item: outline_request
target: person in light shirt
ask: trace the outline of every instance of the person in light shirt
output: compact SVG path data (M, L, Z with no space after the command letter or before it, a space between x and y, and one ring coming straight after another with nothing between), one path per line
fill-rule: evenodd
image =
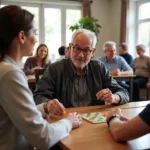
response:
M19 64L23 56L31 56L33 51L34 46L37 41L36 33L36 29L34 21L34 17L31 13L24 9L18 6L11 5L0 8L0 90L0 96L1 94L0 103L0 150L33 150L33 146L41 150L46 150L50 148L62 139L68 136L72 128L77 128L81 125L82 121L81 117L75 113L70 114L66 119L63 119L55 123L49 123L42 118L49 115L49 106L46 102L36 106L31 92L29 89L27 81L24 72L20 69ZM59 103L59 101L55 99L55 103Z
M103 62L108 70L110 74L110 75L115 76L125 75L129 75L133 74L133 70L132 69L127 63L121 56L116 55L116 43L112 41L108 41L104 43L103 48L105 55L106 56L101 56L98 58L97 59ZM128 90L129 89L129 85L124 82L126 81L123 81L119 82L120 85Z
M134 84L134 92L133 97L134 95L134 101L139 101L140 99L139 95L140 91L139 89L147 86L148 88L150 84L150 57L145 54L147 47L143 44L138 44L136 47L136 51L138 55L139 56L135 58L133 65L133 69L134 73L136 76L134 79L133 86Z

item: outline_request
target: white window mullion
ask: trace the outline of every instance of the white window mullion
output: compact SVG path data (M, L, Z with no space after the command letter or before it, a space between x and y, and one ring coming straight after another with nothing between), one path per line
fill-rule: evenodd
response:
M61 13L61 45L64 45L65 47L66 43L66 9L63 7L62 6Z
M45 23L44 14L44 6L42 5L40 5L39 16L39 21L40 19L39 24L39 42L41 43L45 43L45 29L43 27L45 26L44 21Z

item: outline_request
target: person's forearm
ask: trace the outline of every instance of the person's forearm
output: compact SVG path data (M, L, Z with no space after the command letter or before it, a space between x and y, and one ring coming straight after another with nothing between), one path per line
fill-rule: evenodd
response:
M117 118L112 119L109 124L109 128L112 135L115 140L115 141L119 142L123 142L137 138L146 134L150 132L149 126L141 119L140 118L139 116L136 117L130 120L125 122L120 120L120 119L116 117Z
M121 72L121 75L132 75L133 73L133 71L132 70L128 70L128 71Z
M117 117L115 118L110 121L109 128L112 135L115 141L119 142L123 141L127 141L122 138L123 137L122 133L123 135L122 128L123 122L118 118Z
M111 76L116 76L117 74L113 71L109 73Z

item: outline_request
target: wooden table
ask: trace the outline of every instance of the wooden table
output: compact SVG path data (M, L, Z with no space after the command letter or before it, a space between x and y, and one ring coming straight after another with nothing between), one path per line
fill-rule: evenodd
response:
M35 83L36 82L35 77L35 75L27 75L26 78L29 84L30 83Z
M81 127L72 131L71 130L70 136L67 137L59 142L59 144L63 150L100 150L98 149L106 150L121 150L140 149L146 149L150 148L150 141L149 143L150 136L149 134L137 139L129 141L126 143L119 143L115 142L110 133L108 129L108 127L106 123L93 124L87 121L83 120L83 123ZM149 102L150 101L146 102L135 102L119 106L117 107L122 108L123 113L129 118L132 118L139 114L145 107ZM110 107L109 105L107 106L93 106L87 107L71 108L67 109L67 112L75 112L75 111L79 113L90 112L106 112L110 110L114 109L114 107Z
M121 76L123 75L119 76L113 76L114 79L118 82L124 81L128 81L129 83L129 91L130 97L130 101L133 100L133 78L137 77L135 76L137 75L129 75Z

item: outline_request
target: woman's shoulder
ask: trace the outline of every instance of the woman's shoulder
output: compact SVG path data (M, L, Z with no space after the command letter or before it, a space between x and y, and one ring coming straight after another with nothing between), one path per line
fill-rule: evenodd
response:
M12 75L16 73L17 75L18 72L22 74L23 74L23 71L17 66L6 63L0 63L0 79L1 79L6 75L10 75L8 74Z
M31 60L36 60L35 57L31 56L32 57L28 57L27 60L33 61Z
M35 57L29 57L26 59L26 63L29 63L36 62L36 61Z

